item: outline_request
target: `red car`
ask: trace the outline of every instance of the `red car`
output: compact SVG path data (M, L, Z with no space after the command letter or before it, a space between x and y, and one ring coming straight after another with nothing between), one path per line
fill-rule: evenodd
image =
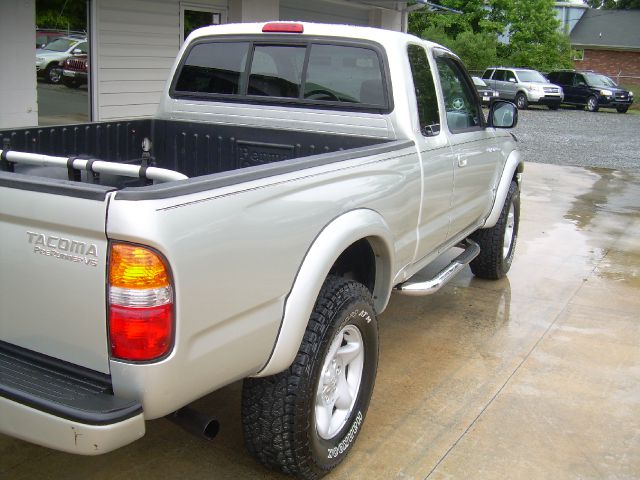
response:
M77 88L87 83L88 79L88 56L84 53L79 55L74 55L66 59L62 63L62 80L63 84L70 88Z

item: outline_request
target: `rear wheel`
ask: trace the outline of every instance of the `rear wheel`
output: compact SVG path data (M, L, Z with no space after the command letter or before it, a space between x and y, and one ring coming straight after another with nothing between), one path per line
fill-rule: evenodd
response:
M244 440L247 448L262 464L305 479L320 478L342 461L352 447L366 414L376 375L378 354L378 338L377 323L370 293L361 283L331 276L325 282L317 300L298 353L292 365L286 371L270 377L245 379L243 386L243 400L242 411Z
M522 109L527 109L528 105L528 101L526 95L521 92L516 95L515 100L516 105L519 110Z
M597 98L594 96L590 96L587 100L586 109L591 112L597 112L599 108Z
M504 277L509 270L513 260L518 233L520 209L520 202L519 189L516 182L512 181L502 210L498 221L494 227L477 231L470 237L479 244L481 250L479 255L470 263L471 270L476 277L488 279L498 279Z
M620 106L616 107L617 112L622 113L626 113L628 111L629 107L630 106Z

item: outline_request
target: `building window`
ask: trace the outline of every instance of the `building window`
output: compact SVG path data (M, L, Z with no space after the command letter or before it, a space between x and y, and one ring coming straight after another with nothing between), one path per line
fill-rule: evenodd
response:
M180 43L181 45L191 32L198 28L213 25L218 25L226 22L226 8L220 7L185 3L181 3L180 6L181 13L180 18L180 28L181 36Z
M584 59L584 50L573 50L573 60L578 61L583 61Z

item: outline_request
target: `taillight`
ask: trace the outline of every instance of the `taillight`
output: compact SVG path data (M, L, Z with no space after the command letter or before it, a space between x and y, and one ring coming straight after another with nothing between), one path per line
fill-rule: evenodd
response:
M160 358L167 354L172 349L174 322L174 300L172 280L167 264L161 255L151 249L137 245L121 243L111 243L108 292L109 304L109 327L111 355L115 358L136 361L148 361Z

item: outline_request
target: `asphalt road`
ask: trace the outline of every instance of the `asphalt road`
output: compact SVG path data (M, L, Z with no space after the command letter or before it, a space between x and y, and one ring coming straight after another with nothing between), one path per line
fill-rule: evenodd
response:
M87 86L85 85L77 89L69 88L63 85L53 85L38 81L37 91L38 97L38 104L39 124L42 125L73 123L88 121L89 101Z
M535 107L528 110L520 110L518 126L512 131L519 140L519 148L523 152L526 161L571 166L580 166L606 168L627 171L640 171L640 115L632 114L620 114L613 110L604 110L594 113L568 108L552 111L542 107Z

